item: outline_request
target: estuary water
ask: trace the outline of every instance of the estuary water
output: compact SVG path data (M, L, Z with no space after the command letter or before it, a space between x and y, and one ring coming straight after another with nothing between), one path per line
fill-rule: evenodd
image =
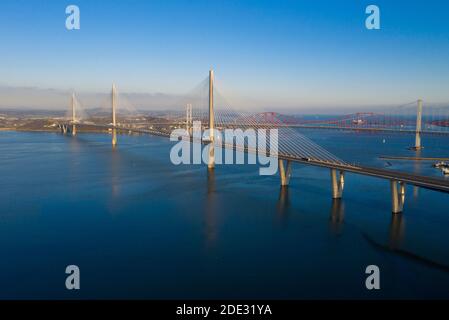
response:
M296 299L337 298L449 298L449 195L408 186L404 214L391 215L389 181L347 173L343 198L340 202L331 199L329 170L294 164L290 189L280 190L278 176L259 176L258 165L222 165L209 172L204 165L172 165L169 158L171 143L164 137L119 135L119 145L114 151L110 145L110 136L105 134L83 134L73 137L52 133L0 132L0 298L44 299L134 298L181 299L211 298ZM431 167L432 162L412 162L378 159L379 155L407 156L416 154L406 149L414 143L414 137L407 134L362 133L325 130L301 130L303 134L344 160L397 170L403 170L441 177L441 172ZM449 156L449 137L429 136L423 138L422 156ZM65 287L65 267L77 264L81 273L81 289L69 291ZM380 290L367 290L365 269L369 264L380 267Z

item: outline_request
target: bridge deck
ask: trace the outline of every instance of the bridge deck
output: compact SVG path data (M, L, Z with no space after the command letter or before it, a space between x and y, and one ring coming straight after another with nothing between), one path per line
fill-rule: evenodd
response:
M449 193L449 181L437 178L419 175L398 171L346 164L328 162L303 158L279 153L278 158L308 165L340 170L357 174L391 180L395 180L428 189ZM155 130L145 129L137 129L121 127L116 126L115 128L120 131L124 131L168 137L171 136L167 133ZM77 126L88 127L94 127L106 129L112 129L114 128L110 125L77 124ZM247 149L243 150L233 145L234 150L252 152ZM206 144L209 142L203 141L200 143ZM223 147L229 147L231 146L225 145Z

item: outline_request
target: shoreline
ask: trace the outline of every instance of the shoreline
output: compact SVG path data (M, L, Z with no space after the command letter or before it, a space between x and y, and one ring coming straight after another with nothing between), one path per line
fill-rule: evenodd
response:
M60 130L55 130L47 129L49 130L43 129L32 129L12 128L0 128L0 131L9 132L15 131L16 132L47 132L60 133ZM83 130L78 130L78 132L83 133L108 133L108 131L100 130L91 130L87 131Z
M449 161L449 157L416 157L398 156L379 156L379 159L397 160L401 160L420 161Z

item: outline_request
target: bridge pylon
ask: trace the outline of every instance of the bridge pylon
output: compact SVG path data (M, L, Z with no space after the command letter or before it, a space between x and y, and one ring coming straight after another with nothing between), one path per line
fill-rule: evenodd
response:
M75 107L76 109L75 97L75 93L72 93L71 100L72 119L72 136L75 136L77 132L76 123L76 112Z
M212 170L215 166L215 162L214 133L214 98L213 94L214 86L214 71L211 69L209 72L209 141L210 139L209 146L209 157L208 168Z
M193 120L192 113L192 104L187 104L186 107L186 130L190 136L192 133L192 124Z
M416 128L415 145L412 149L417 151L422 149L421 139L422 123L423 99L419 99L417 102L417 111Z
M117 139L116 120L116 88L114 83L112 86L111 97L112 117L112 127L113 125L112 132L112 145L114 148L117 144Z

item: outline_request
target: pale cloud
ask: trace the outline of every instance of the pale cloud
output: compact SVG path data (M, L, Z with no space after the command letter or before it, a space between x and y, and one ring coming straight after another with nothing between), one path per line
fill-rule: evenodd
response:
M70 103L72 90L54 89L47 89L35 87L22 87L0 86L0 108L23 109L63 110L67 109ZM152 110L179 109L183 105L183 100L187 100L186 96L172 94L156 93L152 94L148 93L121 93L119 99L120 103L122 103L124 108L140 110ZM108 108L110 104L110 93L90 92L76 92L77 98L84 109L103 108Z

